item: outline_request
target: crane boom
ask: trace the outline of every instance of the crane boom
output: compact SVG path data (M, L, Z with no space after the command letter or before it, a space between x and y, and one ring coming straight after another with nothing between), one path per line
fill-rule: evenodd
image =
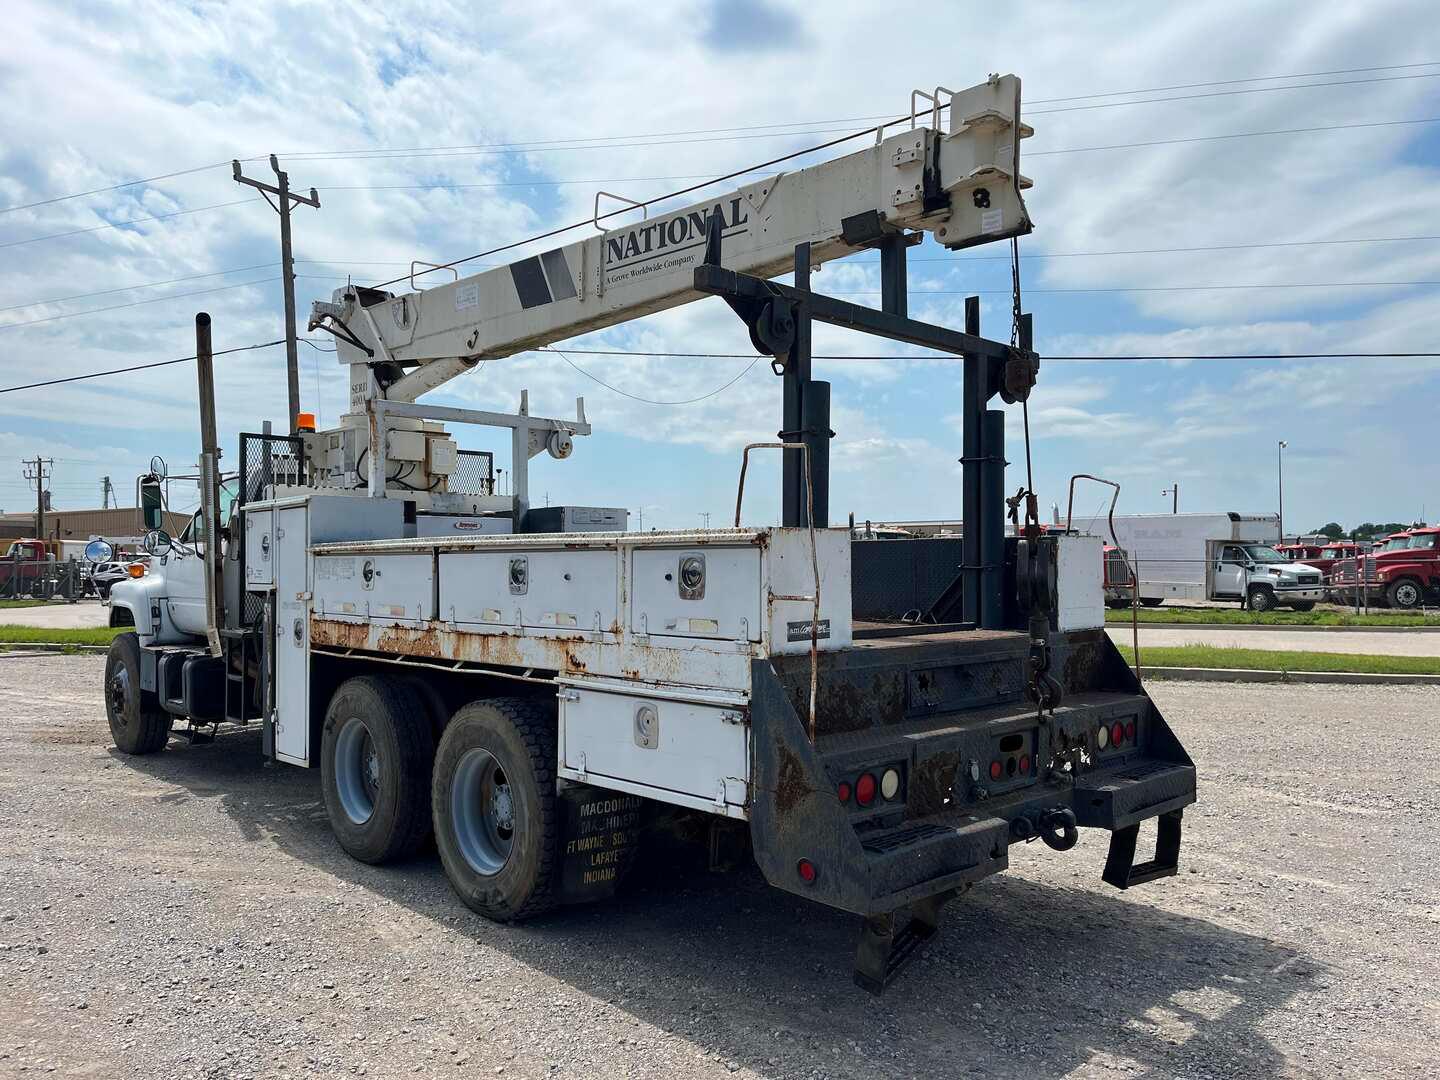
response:
M481 359L504 357L700 299L693 285L712 216L720 217L724 265L755 276L774 277L791 270L796 244L809 242L813 259L822 262L854 254L895 232L923 230L952 250L1026 234L1032 228L1021 193L1030 183L1019 173L1019 140L1032 132L1020 119L1020 79L1006 74L956 94L942 88L918 95L932 102L929 127L912 118L910 128L843 157L768 177L697 204L606 230L596 197L596 235L435 287L399 294L352 287L337 290L330 302L315 302L309 326L335 332L341 362L351 364L351 410L360 413L377 397L405 403L470 369ZM941 130L942 95L951 94L948 130Z

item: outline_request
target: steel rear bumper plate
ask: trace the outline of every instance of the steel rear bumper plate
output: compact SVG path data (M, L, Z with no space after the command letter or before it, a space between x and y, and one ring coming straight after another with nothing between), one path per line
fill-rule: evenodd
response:
M1196 775L1194 766L1143 760L1078 778L1074 793L1074 810L1079 826L1117 830L1191 804L1196 800Z

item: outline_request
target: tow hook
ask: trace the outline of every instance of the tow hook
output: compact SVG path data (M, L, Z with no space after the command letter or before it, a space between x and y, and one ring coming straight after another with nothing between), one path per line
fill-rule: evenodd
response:
M1042 813L1039 818L1038 827L1040 837L1051 849L1062 852L1073 848L1078 841L1078 830L1074 811L1067 807L1056 807Z

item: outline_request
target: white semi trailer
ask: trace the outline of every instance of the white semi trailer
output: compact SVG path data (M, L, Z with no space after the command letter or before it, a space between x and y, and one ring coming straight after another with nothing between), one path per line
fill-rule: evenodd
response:
M218 484L213 414L202 418L203 509L190 536L149 536L152 572L111 591L115 619L128 622L106 666L108 720L122 751L148 754L164 747L174 724L260 726L264 752L276 761L318 769L332 829L346 851L366 862L383 862L416 851L431 833L457 895L474 910L497 920L612 894L646 828L657 817L687 816L747 841L765 878L779 887L865 917L856 959L856 981L877 992L935 928L941 904L1006 865L1009 845L1037 838L1065 851L1083 826L1112 834L1103 878L1122 889L1176 872L1183 810L1195 798L1195 773L1187 754L1104 633L1099 542L1091 537L1004 537L1003 413L985 408L1028 396L1039 362L1029 346L1028 316L1017 347L978 336L978 302L963 334L904 315L903 250L923 230L955 248L1028 232L1021 194L1019 80L997 76L949 101L949 126L919 124L847 157L761 180L734 193L419 293L347 288L315 306L311 324L334 332L349 370L352 411L331 431L243 436L231 513ZM487 358L509 354L696 298L723 295L785 378L783 524L746 528L741 505L749 447L740 469L735 528L626 533L623 519L603 510L530 508L527 462L537 454L563 461L590 430L581 401L572 419L417 404L415 398ZM809 328L813 319L965 356L965 540L907 541L915 556L827 527L828 386L809 378ZM875 560L918 557L924 544L964 545L928 550L955 567L955 607L927 620L905 619L902 597L890 618L854 618L852 586L883 571ZM883 254L886 299L879 310L847 304L808 289L811 260L878 247ZM468 482L446 424L473 424L510 433L513 494ZM1160 823L1154 859L1136 864L1139 824ZM205 409L209 317L197 318ZM793 266L797 285L767 279Z
M1106 598L1111 607L1131 604L1130 566L1138 576L1138 599L1146 606L1157 606L1168 600L1231 600L1261 612L1282 605L1306 612L1324 597L1323 575L1318 568L1289 560L1274 548L1281 540L1277 514L1246 515L1228 512L1116 516L1113 520L1114 538L1124 556L1107 561ZM1111 541L1111 521L1102 515L1089 520L1076 519L1078 531Z

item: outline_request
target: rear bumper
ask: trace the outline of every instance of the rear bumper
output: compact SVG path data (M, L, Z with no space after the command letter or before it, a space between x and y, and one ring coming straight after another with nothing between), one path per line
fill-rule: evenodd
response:
M1040 838L1060 851L1073 844L1077 828L1102 828L1114 836L1105 877L1122 888L1175 871L1173 858L1133 868L1136 833L1142 821L1164 817L1178 855L1180 811L1196 799L1195 769L1152 703L1137 689L1074 693L1041 723L1032 704L1012 702L821 737L814 746L769 666L757 665L752 708L755 778L751 828L757 862L772 885L866 917L952 894L1007 868L1010 845ZM904 775L903 794L872 812L858 812L853 799L842 805L836 780L893 767ZM988 778L993 748L1005 742L1032 756L1029 772ZM1096 735L1118 724L1136 732L1117 748Z

